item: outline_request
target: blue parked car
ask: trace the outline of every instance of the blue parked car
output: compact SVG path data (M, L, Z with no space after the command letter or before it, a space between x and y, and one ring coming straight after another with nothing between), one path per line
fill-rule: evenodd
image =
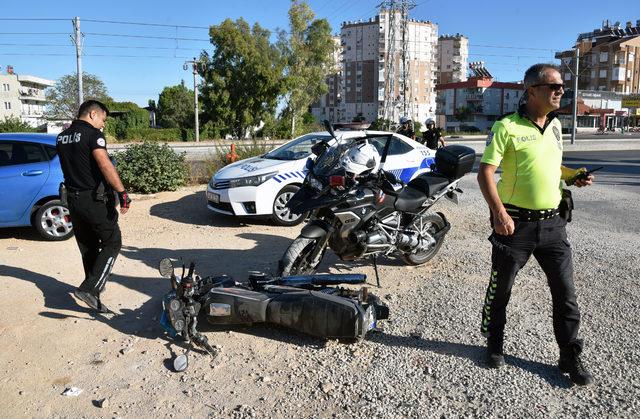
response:
M59 196L59 185L64 179L55 147L56 135L24 133L0 134L0 227L33 226L44 239L57 241L70 238L74 234L68 208L61 203Z

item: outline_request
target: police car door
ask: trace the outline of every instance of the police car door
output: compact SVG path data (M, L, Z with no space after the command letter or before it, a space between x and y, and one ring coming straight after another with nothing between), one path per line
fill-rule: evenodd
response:
M391 136L386 160L383 166L384 170L392 173L401 180L406 183L410 181L415 173L419 169L422 159L422 155L407 142L396 136ZM377 138L372 141L382 155L387 138Z
M0 154L4 157L0 163L0 203L0 222L10 222L19 220L32 205L49 176L49 160L40 144L15 141L2 141L0 145Z

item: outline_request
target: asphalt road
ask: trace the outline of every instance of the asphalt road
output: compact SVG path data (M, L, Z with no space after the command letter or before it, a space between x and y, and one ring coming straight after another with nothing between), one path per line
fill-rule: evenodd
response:
M569 167L585 167L589 169L593 169L602 166L603 168L595 173L597 184L614 186L640 193L640 150L626 150L624 151L574 151L564 152L563 164ZM473 173L477 173L477 169L480 161L481 156L477 155Z

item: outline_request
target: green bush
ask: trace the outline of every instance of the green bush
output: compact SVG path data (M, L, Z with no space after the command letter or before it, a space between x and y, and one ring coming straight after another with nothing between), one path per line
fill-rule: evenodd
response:
M264 154L271 150L274 147L259 140L254 139L250 143L240 144L236 144L235 154L237 155L237 161ZM217 152L217 156L216 160L223 166L227 164L227 154L229 154L231 150L230 146L228 147L219 148Z
M132 141L168 142L176 142L182 140L182 134L180 128L167 128L161 129L144 127L146 128L130 128L125 131L124 139Z
M185 153L177 154L166 144L161 145L145 141L144 143L132 145L122 152L116 154L116 165L125 186L128 190L143 193L154 193L162 191L172 191L185 184L187 179L189 170L185 162Z
M0 121L0 132L36 132L36 129L32 128L28 123L22 121L17 117L5 117L4 121Z

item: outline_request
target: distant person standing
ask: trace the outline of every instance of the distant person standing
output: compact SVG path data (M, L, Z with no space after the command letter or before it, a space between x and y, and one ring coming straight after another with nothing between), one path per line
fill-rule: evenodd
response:
M426 130L422 134L422 143L427 147L434 150L438 148L439 142L444 148L445 142L440 128L437 128L433 119L430 118L425 121Z
M415 134L412 120L404 116L400 118L400 128L397 132L397 133L407 137L415 140Z
M561 180L579 187L591 185L594 179L593 175L577 177L584 169L575 170L562 166L563 147L560 122L553 112L560 107L560 100L564 92L564 85L558 68L551 64L536 64L528 69L524 76L524 102L517 112L506 116L495 123L489 135L478 173L478 183L490 210L493 231L489 239L492 244L491 274L482 312L481 332L487 339L487 361L490 367L497 368L504 364L503 347L506 310L516 275L533 254L546 276L552 296L553 329L560 353L558 365L561 371L569 374L572 381L579 385L591 384L594 380L580 359L584 341L578 338L580 315L574 287L572 253L565 229L572 205L568 191L563 191ZM497 187L493 178L499 166L502 170Z
M85 277L74 295L96 311L103 313L112 312L100 301L100 294L104 288L121 247L121 234L118 224L118 213L115 208L117 195L121 214L125 214L128 210L131 201L107 152L103 130L109 109L102 103L94 100L88 100L80 106L76 120L58 136L56 146L63 172L68 204L76 240L82 257Z

